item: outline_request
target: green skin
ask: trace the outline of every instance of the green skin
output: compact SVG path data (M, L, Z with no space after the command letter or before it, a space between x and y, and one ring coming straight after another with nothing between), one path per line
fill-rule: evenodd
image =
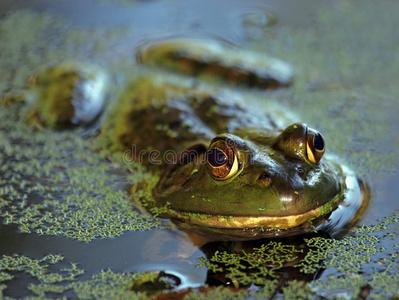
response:
M194 87L189 83L180 82L176 84L156 77L138 77L128 86L102 130L104 135L110 137L124 148L131 150L131 158L157 168L161 165L165 170L153 193L155 201L149 204L149 209L162 210L160 216L172 219L180 228L209 237L215 235L217 239L246 239L263 237L300 234L312 231L326 220L344 198L346 176L340 166L321 158L324 152L324 141L319 133L301 123L295 123L282 130L280 122L271 115L241 105L246 99L232 99L232 95L215 90ZM60 66L43 73L51 79L38 86L58 86L57 93L64 92L72 108L71 112L84 114L85 108L74 97L81 81L76 79L80 70L73 67ZM208 161L208 150L219 148L220 143L228 145L231 157L227 173L220 177L212 173L214 168ZM41 117L50 121L59 97L43 94L39 99L54 104L46 115L42 112ZM176 161L167 163L164 155L171 150L181 155ZM86 95L81 93L82 97L98 102L98 96L90 94ZM152 160L153 149L159 153L157 163ZM181 151L188 146L192 152L188 157ZM67 75L70 80L57 80ZM97 80L98 87L102 87L102 80ZM60 76L52 76L52 72L58 72ZM92 102L81 100L84 105ZM317 134L319 145L314 141ZM42 91L53 91L49 88ZM52 82L59 84L48 85Z
M246 228L287 230L331 212L342 198L344 176L339 166L323 161L311 162L307 147L309 140L307 125L297 123L282 131L273 117L241 106L242 100L234 103L229 95L215 95L213 91L201 90L181 82L177 85L157 82L157 78L141 78L128 87L117 105L124 113L118 112L110 119L122 121L114 126L116 133L110 134L126 147L135 146L135 150L142 151L153 149L160 151L161 157L168 149L179 153L185 145L196 142L194 156L184 162L166 165L164 174L154 191L155 207L168 207L167 212L163 216L188 224L208 229L241 231ZM70 121L78 114L85 118L93 109L83 107L98 101L100 96L92 92L84 94L86 82L97 84L95 90L104 87L102 78L93 77L92 70L70 65L62 65L46 70L37 76L37 89L39 93L37 109L40 118L55 127ZM236 161L236 170L228 179L211 176L207 159L207 147L204 142L223 132L231 133L218 135L214 140L222 140L229 144ZM245 231L244 237L254 235ZM93 107L98 111L102 104ZM150 158L143 156L149 163ZM43 106L40 101L49 104Z
M29 92L25 94L25 98L33 105L30 113L27 117L29 125L41 127L43 125L57 129L61 129L79 125L87 125L94 121L101 112L105 98L105 91L107 83L107 76L103 71L96 67L87 65L69 64L65 63L59 65L47 67L33 75L29 82L30 88Z
M282 132L274 132L272 136L265 137L249 136L245 139L233 134L222 134L215 137L233 144L232 149L237 155L240 163L238 172L232 177L226 180L215 180L208 170L205 155L206 147L200 148L197 152L199 163L176 165L165 173L155 191L158 205L163 206L168 202L173 210L186 212L227 216L285 216L301 214L327 203L341 192L341 184L343 177L340 167L327 161L312 163L306 158L306 124L295 124L297 131L303 132L303 139L299 139L293 134L287 138L286 133L293 125ZM186 176L181 184L175 184L176 180L180 183L181 179L177 179L175 175L182 176L181 171ZM268 178L265 183L264 177Z
M305 124L295 123L283 131L273 131L266 135L258 132L246 133L243 139L234 134L220 134L214 140L222 140L229 144L239 160L238 173L226 180L215 179L208 167L206 155L213 144L211 141L209 149L202 144L194 147L196 155L192 160L168 166L154 191L157 206L169 208L160 216L170 218L181 228L191 233L194 232L211 239L224 240L240 240L267 237L296 235L313 231L315 226L323 223L338 206L344 197L345 183L345 176L340 166L325 159L315 163L311 162L306 155L307 128Z
M138 77L128 86L102 127L103 136L132 153L130 159L138 160L158 169L162 165L165 170L153 193L155 201L149 204L149 210L163 211L160 216L172 219L182 229L217 239L244 239L299 234L313 231L315 227L323 223L344 199L346 175L339 165L321 158L324 152L324 140L321 151L314 150L315 131L300 123L296 123L282 130L280 122L271 115L241 105L246 99L232 100L231 95L219 91L192 87L189 83L171 83L155 77ZM215 142L228 144L235 162L230 167L235 170L228 177L216 178L207 159L208 149L215 149ZM166 163L164 154L171 150L178 154L187 146L193 151L188 159L183 154L173 163ZM73 100L73 84L68 83L66 95ZM151 164L151 150L158 151L158 161ZM48 101L59 97L39 97L51 103L58 101ZM57 68L53 70L65 73L65 68ZM75 80L75 73L67 72ZM51 120L49 113L45 119Z
M211 240L243 240L302 234L325 228L330 231L331 224L343 218L345 225L356 219L356 215L360 210L362 194L356 177L338 164L323 157L324 141L317 152L312 144L316 132L302 123L295 123L283 129L284 115L279 120L275 116L241 104L246 100L234 93L235 100L223 91L172 83L156 76L134 79L127 87L103 126L102 134L105 139L113 141L117 148L124 149L127 160L145 163L154 171L163 170L161 177L153 192L154 201L146 201L147 209L161 217L170 219L186 232L199 234ZM207 160L208 150L215 148L215 143L226 142L235 156L237 170L227 179L215 177ZM331 215L345 199L345 205L351 204L346 197L351 188L356 189L357 204L343 216ZM174 162L166 162L165 153L181 153ZM157 163L151 163L151 153L157 151ZM353 179L353 186L346 187L347 178ZM190 149L190 156L183 150Z

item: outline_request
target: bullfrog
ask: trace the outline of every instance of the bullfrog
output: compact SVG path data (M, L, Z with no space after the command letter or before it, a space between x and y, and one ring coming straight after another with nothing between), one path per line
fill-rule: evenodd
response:
M367 203L367 198L363 192L365 184L335 158L325 156L326 143L321 133L302 122L289 123L289 116L282 111L264 111L244 104L247 95L229 90L201 86L195 81L184 78L171 79L167 76L149 75L135 78L129 83L103 125L102 136L125 152L125 160L139 162L162 170L159 181L153 190L153 199L146 202L147 210L157 213L160 217L169 219L184 231L213 240L246 240L297 235L320 230L329 230L333 233L354 222Z
M267 96L249 93L247 87L268 88L287 87L292 79L291 69L283 62L262 57L251 53L222 48L214 44L194 43L180 40L160 43L142 50L139 56L144 66L137 66L119 97L108 104L101 121L100 145L114 151L122 151L125 162L143 163L160 178L150 197L142 201L146 210L163 218L169 219L181 229L193 235L201 236L210 241L234 241L298 235L321 230L336 234L355 223L367 205L369 199L367 184L336 158L325 153L327 146L322 134L306 124L293 119L288 112L269 103L262 109L249 105L251 97L262 97L267 103ZM34 111L50 126L57 128L63 124L89 123L97 117L103 104L104 79L103 73L90 71L81 66L69 67L62 66L50 69L39 77L38 100ZM244 89L232 89L215 83L215 75L231 85L247 85ZM60 109L59 101L67 103L68 110ZM171 75L171 70L179 72L189 76Z

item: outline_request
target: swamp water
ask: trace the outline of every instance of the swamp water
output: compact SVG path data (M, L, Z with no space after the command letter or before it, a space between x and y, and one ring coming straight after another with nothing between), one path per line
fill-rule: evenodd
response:
M3 297L131 298L146 299L152 291L181 291L181 298L186 288L203 286L205 282L229 282L231 286L250 288L238 290L222 288L194 290L185 297L290 298L354 298L367 296L382 299L398 296L398 199L399 91L397 84L399 65L398 3L389 1L383 3L344 1L329 2L311 1L298 2L262 1L161 1L141 2L119 1L2 1L0 5L0 88L4 103L0 106L0 220L0 289ZM264 93L265 101L272 101L297 113L302 121L323 132L329 151L342 158L369 181L372 197L371 204L357 227L341 240L309 239L306 246L278 241L264 245L257 243L246 245L211 245L202 251L184 242L158 220L135 211L127 191L130 185L142 180L150 182L155 180L139 165L118 165L108 160L120 161L116 154L97 152L94 138L83 129L63 132L46 129L42 131L27 126L25 122L26 105L12 102L10 95L22 91L29 76L42 66L67 61L82 61L97 64L109 72L113 79L112 99L116 99L126 77L135 67L134 53L136 49L157 39L179 35L217 38L244 48L266 53L291 63L295 70L294 84L291 88ZM265 265L274 265L271 270L253 262L261 257ZM236 257L242 249L255 255ZM251 272L244 272L238 265L251 266ZM207 270L216 270L215 275L207 278ZM265 103L253 103L262 108ZM204 253L210 253L207 261ZM226 249L231 253L222 255Z

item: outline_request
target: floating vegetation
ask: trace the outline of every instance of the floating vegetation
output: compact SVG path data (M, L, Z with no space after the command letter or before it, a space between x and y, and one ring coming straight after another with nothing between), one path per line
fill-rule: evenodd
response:
M108 33L104 29L78 30L71 30L66 22L44 14L36 14L22 10L12 13L0 22L0 50L2 54L0 61L0 93L1 97L0 106L0 216L4 224L17 224L21 232L45 235L61 235L81 241L88 242L96 238L105 238L118 236L127 231L148 229L159 226L159 221L134 209L131 199L121 181L126 183L128 175L131 185L142 178L142 171L130 175L124 168L110 162L107 155L99 152L92 140L85 140L82 136L92 137L81 129L65 132L56 132L45 128L41 131L26 126L25 119L30 108L21 100L25 99L28 79L32 74L46 66L62 64L63 68L51 70L58 76L69 76L73 82L76 76L83 75L81 83L90 82L91 75L102 86L103 75L93 75L93 69L80 68L61 63L75 61L89 61L88 57L97 57L103 64L106 57L103 50L108 49L120 32L120 28ZM40 81L46 82L48 73L43 73L36 83L36 92L40 92ZM58 120L49 118L45 113L44 117L50 126L56 124ZM47 41L49 36L53 40L43 48L43 41ZM115 154L112 160L118 160ZM131 171L136 167L130 165ZM107 46L103 47L105 39Z
M380 221L380 224L373 226L364 226L353 231L351 235L339 240L322 237L314 237L304 238L302 243L295 243L284 241L265 241L258 246L245 248L245 244L231 246L229 250L217 250L212 252L207 249L203 249L209 258L200 258L197 267L206 267L208 271L208 277L225 278L229 282L237 287L246 287L252 284L261 286L260 290L252 296L270 297L274 293L283 292L285 299L299 292L297 298L304 299L321 296L327 298L338 298L338 295L351 299L357 298L361 292L370 289L369 294L372 299L394 298L399 296L397 289L399 282L399 267L397 251L399 247L396 241L397 235L390 232L398 232L399 213ZM327 267L331 275L316 281L312 281L317 274L321 274Z
M261 244L258 248L251 248L250 251L244 249L239 253L230 253L227 251L216 251L208 260L204 258L200 258L200 263L197 267L205 267L211 272L215 273L222 272L226 272L225 276L231 280L234 285L238 286L247 286L252 284L259 285L263 285L268 280L272 280L279 277L278 273L285 265L290 264L292 265L298 262L298 257L302 255L304 249L297 249L294 245L286 244L274 241L267 242L266 240L265 244Z
M0 201L1 209L0 214L5 224L17 224L22 232L52 235L60 234L70 238L88 242L95 238L104 238L118 236L127 231L138 230L145 230L159 226L159 221L134 209L132 201L127 192L127 188L120 187L120 179L126 181L127 175L134 184L134 176L130 175L122 168L112 165L108 159L81 137L82 131L61 132L39 131L27 128L21 120L23 113L18 114L18 108L0 109L0 153L3 159L0 168L2 175L0 181Z
M0 283L6 282L16 278L17 274L23 273L30 276L35 279L35 283L31 283L27 288L26 294L32 293L41 299L56 295L61 296L66 293L72 298L85 299L148 299L149 294L154 292L150 289L139 288L140 290L135 289L138 283L142 285L158 282L160 286L168 287L169 283L164 277L162 272L116 273L110 270L104 270L92 276L89 280L74 281L84 274L84 270L78 268L77 264L72 263L64 267L63 256L50 254L40 259L33 259L26 256L15 254L11 256L4 256L0 257ZM8 287L4 284L1 284L0 287L0 299ZM13 299L8 296L7 299Z
M185 299L206 299L211 296L215 299L250 299L263 299L271 297L289 299L316 299L323 297L330 299L348 298L357 299L359 295L367 294L372 299L382 299L398 297L399 272L397 235L389 232L398 232L399 213L380 221L387 228L384 230L377 226L364 226L361 231L339 240L335 240L322 237L311 237L304 239L306 247L274 241L262 243L259 247L242 251L214 251L208 259L201 258L198 267L208 267L208 274L225 272L222 274L231 280L231 284L237 288L203 286L197 289L193 288L176 291L172 288L180 285L179 278L161 271L128 273L103 270L87 278L82 278L84 271L75 263L65 263L62 255L51 254L39 259L34 259L21 255L3 255L0 259L0 291L4 296L7 292L7 282L18 277L25 273L35 279L27 288L26 294L42 298L46 297L65 296L82 299L148 299L150 295L166 296L181 296ZM315 275L328 268L330 275L312 282Z
M397 49L398 39L396 34L392 29L392 21L397 25L395 14L398 4L391 2L385 6L380 6L370 3L358 11L354 2L343 2L339 1L324 11L317 14L315 26L310 30L299 30L295 28L286 28L276 29L272 35L252 43L253 49L259 51L266 49L272 55L291 62L296 69L296 74L291 95L279 97L280 102L288 104L296 110L302 118L320 130L329 142L329 149L341 157L357 171L365 174L386 173L396 171L399 165L398 154L397 122L399 89L395 81L398 71L399 58ZM372 29L366 33L363 29L371 25ZM328 28L334 28L328 35Z

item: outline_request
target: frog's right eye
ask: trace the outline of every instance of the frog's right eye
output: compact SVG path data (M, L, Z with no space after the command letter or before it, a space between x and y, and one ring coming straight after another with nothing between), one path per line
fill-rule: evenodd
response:
M207 161L207 166L208 170L213 178L217 180L226 180L232 177L238 172L239 166L238 158L234 152L232 148L226 145L225 141L219 140L212 144L208 150L206 155Z

